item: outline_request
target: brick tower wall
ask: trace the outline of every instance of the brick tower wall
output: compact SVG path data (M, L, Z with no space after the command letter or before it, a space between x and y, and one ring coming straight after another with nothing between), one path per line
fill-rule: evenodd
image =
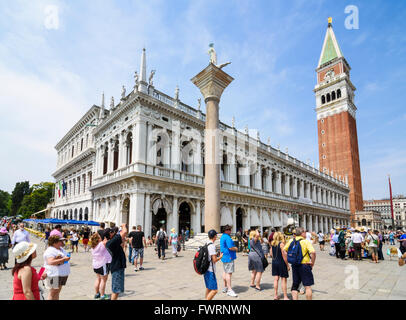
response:
M356 120L347 112L342 112L337 114L318 120L319 156L320 169L327 168L329 171L333 170L333 175L337 174L344 178L347 173L348 177L348 182L350 189L350 203L351 219L353 222L355 215L355 211L363 211L363 205L362 188L360 167L358 143L357 135ZM324 129L324 134L321 133ZM322 158L325 154L325 159Z

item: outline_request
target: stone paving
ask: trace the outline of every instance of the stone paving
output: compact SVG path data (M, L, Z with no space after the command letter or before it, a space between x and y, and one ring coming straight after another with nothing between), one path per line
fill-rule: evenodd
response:
M321 252L315 244L317 256L314 269L315 283L313 287L313 300L328 300L335 299L346 300L357 299L402 300L406 299L406 266L402 268L398 266L396 256L390 260L385 254L385 260L376 265L366 260L362 261L342 260L329 256L327 251ZM125 283L125 293L119 297L124 300L173 300L204 299L205 287L203 277L196 274L192 265L194 251L181 251L179 257L171 258L171 251L167 252L167 259L163 261L158 259L153 247L147 247L145 251L144 271L135 272L133 267L127 263ZM238 298L233 298L221 293L222 285L221 277L222 273L222 265L220 261L217 265L217 277L220 291L214 299L235 300L260 300L273 299L273 279L270 265L263 276L262 285L263 291L259 292L249 287L250 275L248 268L248 257L239 252L236 262L236 270L232 278L233 289L238 294ZM91 253L85 253L83 247L79 247L79 253L72 254L71 263L71 272L67 284L62 290L60 296L61 300L88 300L94 298L93 286L95 278L91 265ZM0 300L9 300L12 296L12 281L11 270L0 271ZM32 237L33 241L39 244L37 251L38 255L32 265L39 270L43 261L44 243ZM349 289L348 285L355 273L358 273L359 289ZM111 293L111 281L110 276L106 288L106 293ZM11 249L8 267L13 265L13 259ZM288 294L291 284L291 278L288 278ZM384 254L388 247L384 246ZM306 299L303 295L298 299Z

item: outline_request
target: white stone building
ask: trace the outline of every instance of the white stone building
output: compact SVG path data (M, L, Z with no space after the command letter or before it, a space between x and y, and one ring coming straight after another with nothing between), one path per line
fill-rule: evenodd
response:
M117 224L128 223L129 227L141 225L147 236L163 224L168 231L173 227L177 230L187 227L197 233L201 232L204 224L204 141L205 115L200 110L200 100L196 109L180 101L178 87L173 98L155 89L152 82L153 70L147 82L145 49L141 59L140 78L136 73L134 89L127 95L123 89L120 102L116 105L112 99L109 111L104 108L104 96L101 107L93 106L57 145L58 163L54 176L57 182L63 180L68 183L68 197L57 198L50 216L61 218L67 214L73 217L91 220ZM259 134L254 138L248 134L248 129L243 133L230 126L220 122L223 143L219 152L221 171L221 225L231 224L234 232L254 226L265 228L272 227L282 228L291 216L302 226L314 231L326 231L337 225L348 225L350 216L348 183L334 178L303 162L260 141Z

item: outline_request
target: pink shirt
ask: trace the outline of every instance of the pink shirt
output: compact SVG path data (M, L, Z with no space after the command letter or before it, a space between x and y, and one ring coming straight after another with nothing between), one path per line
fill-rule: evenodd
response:
M53 236L57 236L62 237L62 233L56 229L55 229L51 231L50 236L50 237Z
M110 254L104 245L101 241L94 249L90 249L93 257L92 262L94 270L95 269L101 268L103 266L107 263L111 263L112 258Z

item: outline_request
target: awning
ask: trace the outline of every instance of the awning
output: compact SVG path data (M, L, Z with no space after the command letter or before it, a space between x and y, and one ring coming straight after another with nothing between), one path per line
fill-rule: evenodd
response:
M284 212L282 212L282 217L283 221L282 225L285 226L289 225L288 224L288 220L289 216L288 213Z
M281 227L282 225L282 223L279 218L279 212L275 211L273 211L271 215L272 215L272 226L275 227Z
M258 216L258 214L257 210L253 209L251 209L250 216L250 225L253 226L261 226L261 222Z
M263 227L271 227L272 225L271 218L270 220L269 214L266 210L262 210L262 223Z
M223 226L227 225L227 224L231 226L233 225L233 222L231 212L228 206L223 206L220 211L221 217L220 225Z
M32 216L34 216L38 214L43 212L48 211L48 209L44 209L44 210L39 211L31 215Z

